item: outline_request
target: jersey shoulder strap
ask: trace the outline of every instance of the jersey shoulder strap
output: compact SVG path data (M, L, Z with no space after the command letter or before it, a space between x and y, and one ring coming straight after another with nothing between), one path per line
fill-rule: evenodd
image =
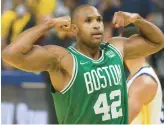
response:
M127 88L128 90L136 78L142 75L146 75L152 78L159 84L160 83L158 78L155 72L151 66L145 66L141 68L140 69L140 70L127 81Z
M107 42L104 42L100 44L100 48L106 51L104 52L109 55L113 54L112 53L111 50L117 54L120 58L123 63L123 57L119 49L117 48L113 45Z

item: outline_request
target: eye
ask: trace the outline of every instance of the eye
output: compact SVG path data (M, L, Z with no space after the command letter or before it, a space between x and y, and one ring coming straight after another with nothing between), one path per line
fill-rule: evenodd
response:
M87 23L91 23L91 19L89 18L88 18L84 21Z
M100 17L98 18L97 19L98 22L102 22L102 18Z

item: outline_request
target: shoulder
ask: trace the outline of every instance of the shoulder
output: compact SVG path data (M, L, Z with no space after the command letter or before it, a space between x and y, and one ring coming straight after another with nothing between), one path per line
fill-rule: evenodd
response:
M109 39L108 38L107 42L112 45L119 50L119 51L124 58L124 42L128 40L127 38L121 37L113 37Z
M144 100L144 104L150 102L155 96L158 86L158 85L154 79L149 76L145 75L140 75L142 76L137 77L134 81L132 85L130 86L129 91L129 95L133 97L135 97L141 100Z
M139 86L142 86L143 88L148 88L148 87L151 88L151 87L153 88L153 87L155 87L158 85L155 80L151 77L145 74L142 75L138 77L134 80L134 84L132 84L137 87L138 86L139 87ZM140 88L141 88L141 87Z
M125 60L126 59L133 59L141 56L142 55L144 54L140 52L142 51L141 50L144 50L145 52L145 49L143 49L143 43L145 46L149 46L145 40L142 36L138 34L135 34L129 37L130 38L120 37L114 37L108 40L109 43L114 45L117 49L119 49L122 54ZM141 48L142 46L142 49Z

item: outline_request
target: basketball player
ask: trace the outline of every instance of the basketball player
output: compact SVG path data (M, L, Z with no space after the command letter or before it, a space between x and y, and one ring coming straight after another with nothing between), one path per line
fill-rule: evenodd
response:
M163 115L161 108L162 110L162 91L160 82L155 72L152 67L148 64L145 57L141 57L139 58L130 60L126 60L125 62L127 67L128 67L130 74L128 78L128 84L127 82L128 92L129 112L129 119L130 123L135 124L159 124L161 123L162 113ZM139 34L139 30L135 27L131 27L133 26L125 28L122 34L123 37L130 37L130 36L135 34Z
M50 75L52 83L52 92L59 124L128 124L128 106L126 82L123 65L123 58L128 59L137 58L141 56L149 55L158 51L163 48L164 42L164 37L161 31L154 25L142 18L137 14L122 12L116 12L113 19L113 23L116 27L125 26L132 23L141 29L142 35L137 35L127 38L118 37L110 39L106 42L102 42L104 29L101 15L95 7L88 5L84 5L77 8L73 13L70 22L70 19L66 17L55 18L55 19L46 21L45 23L32 28L22 33L19 37L3 50L2 57L5 61L14 66L25 71L33 72L48 71ZM44 46L44 47L33 45L37 39L49 30L55 27L56 30L62 30L66 31L71 29L76 36L76 43L75 47L70 47L67 49L53 45ZM113 43L111 45L107 42Z
M131 60L127 60L126 63L127 66L130 71L130 75L129 76L127 85L128 89L129 101L128 99L129 105L129 118L130 124L132 120L132 124L160 124L161 113L162 103L162 91L160 82L156 74L152 68L146 61L144 57L140 57L142 58L139 58Z

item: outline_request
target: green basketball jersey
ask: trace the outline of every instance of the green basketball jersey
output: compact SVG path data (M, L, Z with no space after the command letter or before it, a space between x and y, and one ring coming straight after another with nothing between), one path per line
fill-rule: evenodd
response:
M113 46L107 43L103 43L100 45L101 51L101 56L98 60L94 60L77 51L74 47L69 47L68 50L72 55L74 59L74 65L73 74L71 79L69 83L62 91L58 92L52 92L55 107L58 120L60 124L128 124L128 102L125 77L122 57L119 51Z

